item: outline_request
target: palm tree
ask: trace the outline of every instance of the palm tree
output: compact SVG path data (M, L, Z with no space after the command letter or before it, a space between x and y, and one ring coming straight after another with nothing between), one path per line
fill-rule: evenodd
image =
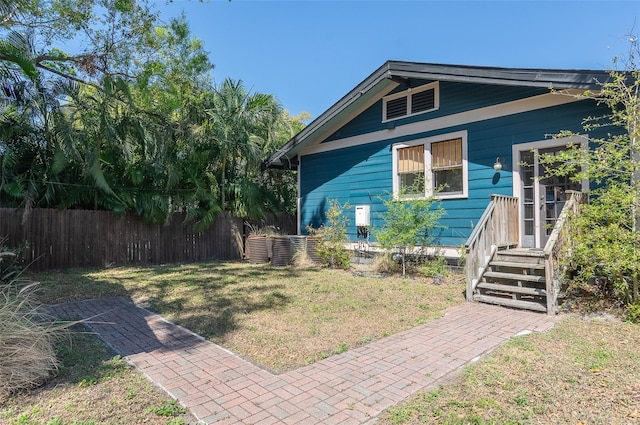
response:
M0 176L0 192L6 195L3 200L5 204L25 207L27 212L31 206L52 207L83 206L87 204L87 192L97 193L86 188L93 187L109 196L113 195L102 173L98 155L87 156L78 144L78 129L73 127L74 116L70 113L81 92L75 82L54 76L50 77L39 72L33 59L35 55L31 36L9 30L0 40L0 84L2 91L0 98L0 158L2 165ZM93 185L84 187L80 184L85 177L91 178ZM0 10L5 12L8 6L0 1Z
M258 205L252 179L259 170L259 163L266 148L273 140L278 123L282 115L282 108L273 96L259 93L251 94L240 80L225 79L221 85L214 89L211 108L207 110L208 119L204 133L206 137L210 137L217 148L219 165L221 208L224 211L228 210L227 194L232 194L233 212L242 215L261 215L261 209ZM230 185L233 190L229 190Z

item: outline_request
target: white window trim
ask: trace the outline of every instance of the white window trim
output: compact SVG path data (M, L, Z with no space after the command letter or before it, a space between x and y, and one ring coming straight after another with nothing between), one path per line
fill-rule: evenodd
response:
M543 140L512 145L512 164L513 196L520 198L521 194L520 159L520 151L541 150L566 146L570 144L580 145L582 150L586 153L589 148L588 144L589 136L586 134L573 136ZM588 179L582 179L582 191L588 191L590 186Z
M468 197L468 149L467 142L468 134L466 130L450 133L399 143L392 145L392 170L393 192L394 198L398 199L400 188L398 174L398 150L403 148L412 147L419 145L424 145L425 153L424 157L425 163L425 179L428 179L425 185L425 196L433 196L432 182L433 174L431 167L432 160L431 151L431 145L435 143L458 138L462 139L462 169L463 189L461 193L440 193L435 196L439 199L460 199ZM412 199L410 196L405 199Z
M384 123L406 118L431 112L439 109L439 82L435 82L429 83L424 85L412 88L383 97L382 102L382 122ZM431 109L414 113L410 113L411 107L411 95L417 93L428 90L434 89L434 107ZM386 119L387 113L387 102L397 99L402 97L407 97L407 114L397 117Z

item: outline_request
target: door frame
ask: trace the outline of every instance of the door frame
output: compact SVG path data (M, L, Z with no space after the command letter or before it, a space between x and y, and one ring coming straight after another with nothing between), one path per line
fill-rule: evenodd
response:
M529 142L512 145L512 166L513 196L518 198L519 212L519 246L523 246L524 226L524 206L522 196L522 189L520 167L521 157L520 153L524 151L540 150L565 146L569 144L580 145L585 152L588 148L588 135L581 135L567 137ZM540 184L534 185L534 223L534 248L543 248L542 243L541 229L544 224L541 219L540 208ZM589 190L589 181L583 178L581 191L586 192ZM536 160L534 166L535 172L537 175L538 166L536 154Z

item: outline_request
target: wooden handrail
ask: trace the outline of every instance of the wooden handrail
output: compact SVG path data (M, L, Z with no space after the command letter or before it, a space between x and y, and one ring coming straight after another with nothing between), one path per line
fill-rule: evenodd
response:
M555 314L557 300L560 290L561 282L561 278L565 271L558 260L559 255L564 248L570 244L570 222L579 212L581 204L587 202L587 194L575 191L566 191L568 198L564 206L551 234L544 247L545 265L545 274L547 298L547 313L551 315Z
M519 241L519 226L518 199L512 196L500 195L491 195L491 201L465 244L466 258L466 299L472 302L473 292L496 251L500 247L516 246Z

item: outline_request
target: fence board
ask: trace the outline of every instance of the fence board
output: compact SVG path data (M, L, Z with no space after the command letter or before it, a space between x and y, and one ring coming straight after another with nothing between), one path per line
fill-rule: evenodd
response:
M31 270L43 270L82 267L98 267L142 264L158 264L167 263L241 259L243 254L243 220L221 214L213 225L207 230L196 232L190 224L185 224L185 213L175 213L169 223L164 226L146 224L136 216L128 215L121 217L106 211L35 209L31 210L24 225L22 221L24 209L0 208L0 237L8 237L7 245L13 247L28 244L29 248L22 251L22 258ZM295 234L295 220L288 215L276 216L269 216L268 222L291 234Z

